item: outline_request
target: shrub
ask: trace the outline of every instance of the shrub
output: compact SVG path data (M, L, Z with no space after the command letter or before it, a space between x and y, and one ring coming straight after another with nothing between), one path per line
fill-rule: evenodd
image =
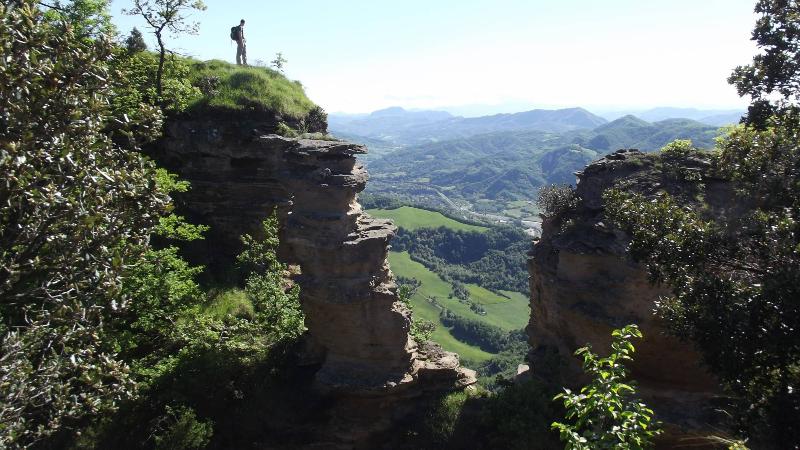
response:
M531 449L552 449L558 447L558 437L548 426L558 415L558 405L551 401L556 389L535 380L509 385L500 392L488 398L481 419L482 424L486 429L487 448L500 449L526 450Z
M635 349L630 340L635 337L642 338L641 333L636 325L629 325L621 329L612 331L612 352L608 357L602 358L591 352L589 347L580 348L575 352L576 356L583 356L583 369L591 378L590 383L582 388L577 395L567 388L553 399L562 399L566 410L566 419L573 419L573 425L554 421L552 428L558 430L567 450L632 449L650 448L652 439L661 432L653 420L653 411L635 399L635 388L626 382L627 372L624 362L632 360L632 355Z
M204 75L197 79L193 84L195 86L207 97L214 97L219 94L219 89L221 82L220 77L215 75Z
M652 280L670 286L672 295L655 305L673 334L694 344L702 354L704 362L738 403L731 415L738 421L739 432L765 447L770 440L775 448L784 448L785 444L800 445L799 421L800 395L795 387L800 383L800 338L800 309L797 301L800 284L800 222L798 218L797 173L798 149L795 129L782 126L760 132L750 128L735 131L723 144L717 170L731 178L741 190L737 205L747 209L739 216L724 216L711 219L665 195L654 199L610 189L604 196L609 220L632 236L631 253L638 260L646 263Z
M661 159L664 163L665 172L674 179L692 183L702 181L703 175L699 169L695 168L685 167L687 157L701 155L700 150L694 147L691 140L675 140L662 148L660 152Z
M167 57L163 66L162 81L162 98L159 99L156 86L156 81L159 62L157 54L149 51L143 51L130 54L121 51L113 60L114 67L118 73L119 79L114 81L115 94L111 99L113 105L125 104L129 108L140 103L159 106L167 113L178 113L184 111L191 105L197 102L203 97L200 90L192 84L190 76L191 70L190 60L174 55Z
M208 420L204 421L198 420L195 411L190 408L183 406L176 407L166 406L164 414L157 419L151 429L150 436L152 437L155 449L174 450L185 450L205 448L209 442L213 433L212 423Z
M255 311L255 322L263 337L272 343L298 338L304 331L304 317L299 300L299 287L295 285L287 289L284 274L287 269L286 265L278 261L276 253L279 244L278 233L278 220L275 212L262 223L262 236L259 240L247 235L241 237L245 248L238 258L239 263L251 269L251 275L247 278L245 291Z
M464 391L458 391L446 395L440 399L428 413L425 422L428 434L434 442L442 443L446 443L452 438L465 404L470 397L469 393Z
M305 330L296 286L290 287L284 277L286 267L278 261L275 252L278 245L277 220L274 215L264 222L261 239L244 236L245 249L238 259L248 274L245 289L230 289L203 294L193 280L197 270L169 258L161 259L161 264L142 263L128 290L146 301L115 328L118 343L139 384L139 396L123 404L119 413L91 426L77 444L81 448L201 448L214 436L224 435L224 439L239 438L231 435L231 415L253 416L250 412L240 410L243 400L251 401L263 388L268 377L275 378L288 368L284 362L289 348ZM223 423L218 431L213 429L214 423ZM214 298L210 304L206 304L206 296Z
M300 136L298 132L283 122L279 122L276 128L276 134L284 137L291 138L296 138Z
M676 140L664 146L660 151L663 158L670 160L682 159L698 151L693 145L691 140Z
M540 188L537 200L537 205L544 215L550 218L558 219L576 207L578 203L578 199L576 195L575 190L572 186L566 185L550 185Z
M327 119L327 114L324 109L319 106L314 106L308 113L304 120L306 132L313 133L326 133L328 126Z
M411 285L404 284L399 287L398 292L398 296L400 300L411 312L411 326L409 333L414 340L420 344L431 339L432 334L435 330L436 325L432 322L419 318L414 317L413 312L413 308L411 302L411 297L413 294Z

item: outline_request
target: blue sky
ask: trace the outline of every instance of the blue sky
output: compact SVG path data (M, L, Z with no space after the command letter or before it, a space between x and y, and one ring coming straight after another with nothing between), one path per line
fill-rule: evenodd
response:
M229 29L245 18L249 60L271 61L279 50L288 60L286 75L303 83L310 97L329 111L364 112L395 105L411 108L448 108L454 110L476 104L487 112L529 109L533 107L561 107L582 106L593 110L640 109L657 106L713 108L734 108L747 105L725 81L734 66L748 63L756 49L749 39L754 20L754 0L410 0L401 1L365 0L297 0L286 2L205 0L208 10L191 15L200 24L199 35L170 37L170 47L201 59L234 60L235 46L228 37ZM135 25L145 32L143 19L121 15L120 10L130 6L131 0L112 0L112 13L121 33L126 33Z

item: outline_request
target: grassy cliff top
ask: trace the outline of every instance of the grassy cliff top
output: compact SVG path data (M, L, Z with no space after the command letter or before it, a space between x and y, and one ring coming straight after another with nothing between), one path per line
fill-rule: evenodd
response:
M282 116L298 119L305 117L315 105L306 95L300 82L287 79L283 74L268 68L247 66L239 66L218 60L191 63L191 76L195 83L216 76L220 81L214 96L201 98L194 106L202 105L233 110L255 109L276 112Z

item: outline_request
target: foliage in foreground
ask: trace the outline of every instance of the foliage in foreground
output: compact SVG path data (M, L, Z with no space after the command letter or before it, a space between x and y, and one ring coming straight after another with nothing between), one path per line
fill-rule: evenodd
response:
M665 318L673 333L696 344L705 362L739 401L733 416L739 421L740 432L755 439L772 441L777 446L790 442L800 443L800 436L796 433L800 408L800 397L794 387L800 383L800 304L796 301L800 296L800 235L797 169L800 165L800 153L795 136L799 125L773 121L773 126L764 131L740 127L720 142L721 152L717 159L717 172L738 184L740 213L724 219L710 219L687 207L680 205L667 195L651 201L639 195L610 190L605 196L608 217L633 236L631 251L636 258L647 263L653 281L665 283L672 288L672 297L662 300L657 306L658 313Z
M103 324L114 320L131 299L120 294L124 273L145 251L150 235L167 208L168 196L155 182L155 167L138 154L135 145L118 146L103 131L112 120L123 131L130 123L110 114L106 101L111 93L107 61L113 47L105 39L87 40L59 21L46 19L31 0L0 4L0 85L0 170L4 184L0 191L0 301L2 348L0 360L0 446L26 446L55 434L88 416L114 409L120 400L129 396L133 388L128 367L103 345ZM160 115L145 107L140 117L147 117L144 133L151 137L160 125Z
M139 396L122 405L119 413L93 426L79 444L83 448L159 448L182 449L221 446L220 442L234 438L229 433L231 417L239 413L237 405L254 401L265 402L262 391L288 356L287 352L304 331L304 317L300 308L297 287L288 287L284 278L285 266L278 262L275 252L278 244L276 219L274 215L265 221L261 239L244 236L245 249L238 260L249 273L244 291L231 290L211 296L203 292L193 279L200 268L192 268L175 255L173 247L151 252L128 281L128 287L141 301L141 307L131 308L126 317L127 321L117 326L117 340L124 356L130 361L134 376L140 386Z
M653 281L666 283L674 294L657 305L659 314L664 317L673 333L696 344L705 362L738 403L732 414L738 422L739 432L761 448L792 448L800 446L800 308L800 112L796 106L800 95L800 64L798 56L800 6L796 0L758 0L755 10L759 17L752 35L760 50L750 65L736 68L729 79L741 95L750 97L751 103L745 123L720 140L710 175L728 181L738 192L726 205L726 211L693 210L664 195L655 199L613 190L604 197L609 218L632 236L631 250L636 258L647 263Z
M495 393L488 392L479 386L447 394L433 400L419 409L419 416L396 447L401 448L440 449L501 449L518 450L559 448L558 435L551 431L548 425L559 414L558 405L551 401L556 388L537 380L529 380L523 382L506 384L505 388Z
M752 40L756 42L761 51L749 65L737 67L728 79L729 83L735 85L740 96L748 96L752 99L745 122L763 130L772 116L790 113L797 114L800 100L800 3L796 0L757 0L755 11L759 17L752 34Z
M634 387L627 382L627 370L624 363L631 361L635 349L630 340L635 337L641 338L642 334L636 325L630 325L612 332L611 355L602 358L592 352L589 347L580 348L574 354L583 357L583 369L591 379L588 385L581 388L580 393L574 393L568 388L554 398L561 399L566 409L566 419L571 419L572 423L553 422L552 427L558 430L567 450L627 449L631 450L649 448L652 444L652 439L661 433L653 419L654 412L632 396L636 395Z
M161 135L162 115L154 85L156 61L152 52L119 50L106 37L107 1L91 0L70 2L62 12L43 13L33 1L24 0L0 4L0 83L0 172L5 183L0 190L0 333L3 339L0 360L0 447L65 446L80 432L78 447L104 447L105 430L119 430L125 446L192 448L207 444L215 431L210 413L196 408L208 386L228 383L224 393L239 396L231 380L268 358L280 359L280 347L294 340L303 330L296 289L288 290L274 255L274 240L246 256L254 274L248 281L245 315L206 313L206 296L194 280L200 269L189 266L172 246L152 246L199 237L202 230L171 214L169 192L188 188L144 158L138 149ZM182 58L169 59L165 65L164 88L175 102L166 105L167 112L181 112L199 95ZM269 223L264 235L274 239L274 222Z

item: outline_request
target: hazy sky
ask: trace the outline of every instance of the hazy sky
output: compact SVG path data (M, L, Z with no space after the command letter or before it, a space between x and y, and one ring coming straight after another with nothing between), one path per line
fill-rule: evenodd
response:
M329 111L364 112L395 105L411 108L437 108L488 104L498 110L582 106L591 109L630 109L663 106L714 108L736 108L746 104L725 80L735 66L748 63L756 50L749 38L755 19L752 0L352 0L234 1L206 0L207 11L192 14L200 24L199 35L169 38L170 47L199 58L234 61L236 47L227 34L244 17L249 60L271 61L279 50L288 60L286 75L303 83L310 97ZM120 9L130 6L131 0L112 0L112 13L122 34L135 25L145 32L143 19L120 15Z

